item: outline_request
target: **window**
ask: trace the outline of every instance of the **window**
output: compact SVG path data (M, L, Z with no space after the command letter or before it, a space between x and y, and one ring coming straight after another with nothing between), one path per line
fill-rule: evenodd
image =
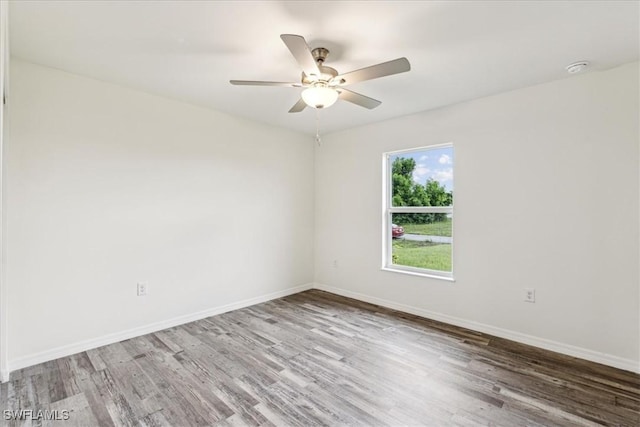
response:
M453 146L449 144L388 153L384 154L384 230L383 269L433 276L452 279L453 275L452 262L453 226Z

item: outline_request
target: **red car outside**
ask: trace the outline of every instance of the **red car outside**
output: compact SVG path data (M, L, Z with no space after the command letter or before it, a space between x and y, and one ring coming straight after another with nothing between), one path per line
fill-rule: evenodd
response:
M399 238L403 236L404 236L404 228L401 226L394 224L392 224L392 238Z

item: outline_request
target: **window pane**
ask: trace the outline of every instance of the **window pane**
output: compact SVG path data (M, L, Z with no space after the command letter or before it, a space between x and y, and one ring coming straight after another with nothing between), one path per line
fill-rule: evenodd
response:
M394 213L392 217L392 264L446 272L452 272L452 255L451 250L452 236L452 215L445 213L415 213L403 214Z
M388 157L391 164L391 203L393 207L406 206L453 206L453 146L436 148L395 154Z

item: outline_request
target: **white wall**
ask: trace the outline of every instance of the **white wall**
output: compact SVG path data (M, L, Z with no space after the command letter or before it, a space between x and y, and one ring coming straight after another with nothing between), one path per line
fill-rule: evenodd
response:
M471 327L623 367L638 370L640 341L639 297L639 72L637 63L598 73L591 73L432 111L370 125L325 136L322 147L316 149L316 282L332 290ZM384 152L453 141L455 149L454 283L381 271L382 177L381 159ZM523 302L523 288L536 288L536 304Z
M38 361L40 356L61 354L51 349L74 349L74 345L169 319L281 291L313 281L313 138L197 107L16 60L11 61L11 124L7 152L9 339L9 362L12 369ZM149 282L149 296L136 297L136 282Z
M8 129L7 122L8 116L4 102L0 99L0 381L8 381L9 371L7 357L7 299L6 286L5 247L6 217L4 214L4 176L5 172L4 165L4 147L5 135ZM8 2L0 2L0 96L9 97L8 88L9 49L8 12Z

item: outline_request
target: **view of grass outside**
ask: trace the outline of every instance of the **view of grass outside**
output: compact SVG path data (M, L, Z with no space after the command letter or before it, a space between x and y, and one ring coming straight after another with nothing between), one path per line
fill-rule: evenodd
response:
M445 220L431 223L423 224L401 224L404 228L405 233L415 234L419 235L423 235L444 236L451 237L451 233L452 227L450 218L446 218Z
M402 239L395 239L392 244L393 255L393 264L449 272L452 270L451 254L451 244L441 244L419 241L413 241Z
M391 247L391 261L393 265L417 268L447 273L452 272L452 215L453 195L453 146L445 146L400 153L389 157L391 164L391 201L390 211L392 224L403 228L403 234L399 229L394 229ZM438 210L424 209L437 206Z
M404 235L392 240L392 260L393 264L446 272L450 272L452 268L451 240L452 230L452 219L447 217L430 223L422 224L402 223L402 214L392 214L393 223L403 227Z

